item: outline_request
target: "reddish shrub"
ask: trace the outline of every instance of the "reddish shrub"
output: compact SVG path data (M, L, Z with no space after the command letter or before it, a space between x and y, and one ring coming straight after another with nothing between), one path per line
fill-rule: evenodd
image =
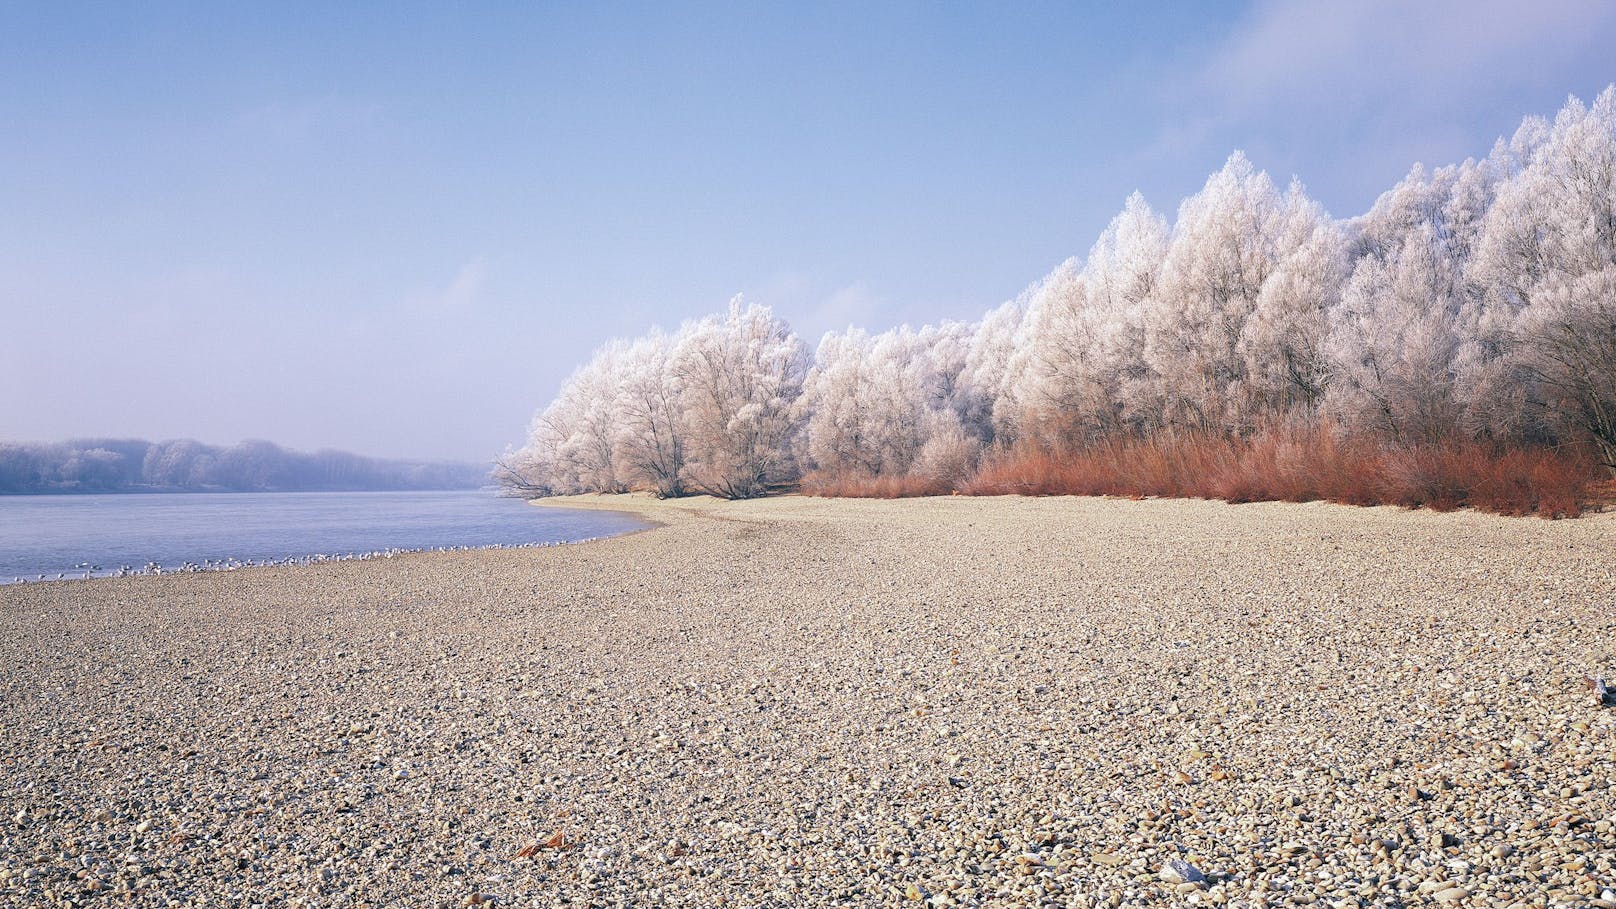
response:
M1193 497L1239 502L1323 500L1352 505L1392 504L1443 511L1469 507L1506 515L1576 516L1586 507L1602 475L1597 460L1583 453L1543 449L1506 449L1462 439L1439 445L1399 446L1343 436L1328 425L1269 429L1246 439L1206 434L1164 435L1144 440L1116 440L1068 452L1026 445L992 454L959 491L974 495L1097 495Z
M1596 488L1601 470L1596 460L1585 453L1566 453L1540 449L1528 450L1514 449L1497 456L1487 464L1489 469L1471 495L1472 505L1483 510L1512 515L1535 513L1545 517L1575 517L1597 500Z

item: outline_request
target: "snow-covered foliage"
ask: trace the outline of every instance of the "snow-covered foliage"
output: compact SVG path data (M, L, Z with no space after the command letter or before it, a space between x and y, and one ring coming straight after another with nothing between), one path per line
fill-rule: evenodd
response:
M724 317L708 317L685 327L679 334L672 351L672 381L679 398L686 443L688 475L695 487L729 498L747 498L763 494L773 484L793 479L795 472L788 445L796 428L795 403L801 393L809 362L806 346L766 306L744 305L737 296Z
M970 328L957 322L915 331L906 326L873 337L858 329L827 334L819 346L801 399L807 456L818 469L839 473L903 474L912 472L933 435L963 436L956 401L970 340ZM943 458L935 446L930 459Z
M560 493L646 488L668 497L694 491L746 498L802 476L919 477L948 489L970 475L984 450L1020 444L1069 449L1180 432L1246 437L1278 425L1330 425L1338 432L1408 444L1462 440L1536 445L1591 444L1616 471L1616 90L1613 85L1589 107L1573 98L1552 122L1531 118L1483 159L1431 170L1417 166L1360 218L1336 222L1294 180L1284 191L1238 152L1180 207L1171 226L1135 193L1082 260L1073 258L976 323L827 333L813 354L768 308L733 301L727 313L685 325L676 334L608 344L572 376L535 420L526 447L506 457L506 469L527 492Z

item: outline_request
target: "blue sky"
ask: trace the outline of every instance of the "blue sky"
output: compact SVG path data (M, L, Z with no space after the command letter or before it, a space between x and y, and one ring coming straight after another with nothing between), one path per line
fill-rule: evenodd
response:
M829 328L975 317L1089 245L1133 189L1169 212L1237 147L1283 182L1294 174L1338 217L1359 213L1418 161L1441 165L1483 153L1528 114L1552 114L1570 93L1588 99L1616 77L1616 5L1602 0L1363 2L1284 3L675 5L0 4L0 440L42 440L84 435L190 436L221 444L256 436L300 448L337 447L377 455L482 459L519 440L532 413L599 342L718 310L735 292L773 306L812 341Z

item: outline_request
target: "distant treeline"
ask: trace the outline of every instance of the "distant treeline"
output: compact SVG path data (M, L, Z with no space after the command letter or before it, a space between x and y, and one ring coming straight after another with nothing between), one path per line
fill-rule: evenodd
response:
M488 481L488 466L477 464L383 460L330 450L306 453L288 450L268 441L250 440L228 447L210 446L194 440L173 440L154 443L136 439L82 439L50 444L0 442L0 494L137 492L141 491L313 491L423 490L476 488Z

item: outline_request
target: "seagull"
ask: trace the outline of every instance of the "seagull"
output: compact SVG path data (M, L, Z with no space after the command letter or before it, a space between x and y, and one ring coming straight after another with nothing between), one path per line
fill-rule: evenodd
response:
M1603 706L1609 704L1616 704L1616 699L1613 699L1612 694L1604 678L1591 675L1584 676L1584 683L1586 688L1593 693L1596 706Z

